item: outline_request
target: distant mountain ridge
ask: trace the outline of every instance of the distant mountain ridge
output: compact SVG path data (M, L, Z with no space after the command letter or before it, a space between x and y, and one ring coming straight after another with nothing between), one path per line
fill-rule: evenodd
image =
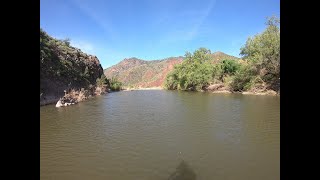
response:
M135 58L131 58L125 59L120 62L119 63L104 70L104 73L108 79L109 78L115 77L122 82L124 86L139 87L161 87L168 72L169 72L173 69L174 65L182 62L183 57L171 57L166 59L158 60L152 60L148 61Z
M115 77L122 82L124 86L129 87L141 88L156 87L161 87L168 73L173 70L175 64L179 64L183 61L184 57L181 56L177 57L171 57L159 60L151 60L147 61L133 57L124 59L117 64L105 69L104 72L107 78ZM219 51L216 52L211 54L212 63L216 63L222 60L227 59L239 60L241 59L224 53Z

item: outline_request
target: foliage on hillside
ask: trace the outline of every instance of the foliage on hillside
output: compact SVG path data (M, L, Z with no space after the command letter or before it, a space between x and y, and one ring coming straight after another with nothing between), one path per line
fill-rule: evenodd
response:
M270 89L280 92L280 20L275 17L270 17L266 23L267 27L262 33L248 39L244 47L241 48L241 53L244 57L245 62L244 63L236 59L228 59L212 60L212 55L208 49L202 48L198 49L193 54L186 52L185 59L181 64L175 66L173 71L168 74L164 84L165 88L172 90L176 89L181 90L201 90L206 89L209 85L217 83L223 83L226 87L232 91L257 91L255 90L262 91Z
M47 95L58 95L63 94L63 90L69 88L86 88L90 86L96 84L96 79L100 77L103 73L103 70L97 57L85 54L79 49L70 46L70 39L60 40L51 37L44 31L40 27L40 94Z

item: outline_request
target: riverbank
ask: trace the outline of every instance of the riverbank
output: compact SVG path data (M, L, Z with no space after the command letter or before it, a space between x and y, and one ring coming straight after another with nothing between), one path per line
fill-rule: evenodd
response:
M221 84L213 84L215 85L211 85L204 90L198 92L205 92L226 94L235 94L252 95L263 95L276 96L280 96L280 94L273 90L267 90L265 89L261 90L253 89L248 91L238 92L234 92L229 89L223 85ZM151 87L147 88L125 88L121 91L128 91L145 90L164 90L164 88L162 87Z
M265 95L280 96L280 90L279 92L273 91L275 90L268 89L264 86L262 86L258 88L253 88L247 91L240 92L236 92L232 91L228 87L221 83L219 84L213 84L205 88L204 92L221 93L237 93L245 95Z
M102 95L109 92L110 90L105 87L93 87L93 88L86 90L83 88L80 90L72 90L64 95L63 97L59 99L60 100L56 103L56 107L62 107L71 105L76 104L83 101L93 97L96 96Z
M150 87L146 88L125 88L121 91L126 91L141 90L163 90L163 88L161 87Z
M48 105L52 104L56 104L56 107L61 107L76 104L78 103L86 100L93 97L102 95L111 92L105 87L94 87L90 89L85 89L83 88L79 90L73 89L67 92L68 91L65 91L65 95L61 96L57 95L46 96L44 97L40 97L40 106Z
M235 93L246 95L261 95L276 96L280 96L280 94L272 90L269 90L265 92L253 92L249 91L239 92L232 92L228 90L219 90L215 91L211 91L212 94L213 93L230 94L237 94ZM209 92L210 92L210 91L206 91Z
M57 103L58 100L59 102L60 97L56 96L48 96L44 98L40 98L40 106L49 105L49 104L53 104Z

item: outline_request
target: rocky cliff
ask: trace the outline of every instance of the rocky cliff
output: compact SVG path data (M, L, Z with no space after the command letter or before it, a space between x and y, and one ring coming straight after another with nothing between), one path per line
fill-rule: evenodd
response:
M97 57L83 53L80 49L70 46L70 43L68 39L64 40L59 40L49 36L47 33L40 28L40 105L52 103L56 103L64 94L64 90L79 89L83 88L85 89L89 89L93 87L96 83L96 79L101 77L103 70L101 65Z

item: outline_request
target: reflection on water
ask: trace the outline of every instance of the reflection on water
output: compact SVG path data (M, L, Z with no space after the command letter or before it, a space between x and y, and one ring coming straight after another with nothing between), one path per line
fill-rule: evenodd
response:
M174 172L169 176L168 180L196 180L196 175L195 173L190 167L184 160L182 160Z

